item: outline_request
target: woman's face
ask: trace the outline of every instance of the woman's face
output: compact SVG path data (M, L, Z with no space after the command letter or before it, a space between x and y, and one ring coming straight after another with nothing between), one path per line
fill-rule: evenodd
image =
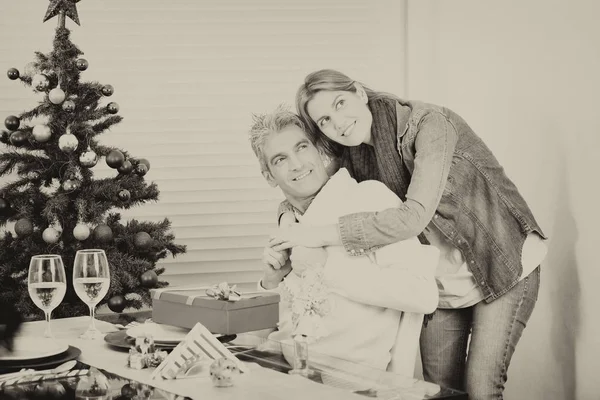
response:
M313 97L307 104L307 111L312 120L316 123L319 128L327 137L340 144L346 146L357 146L363 143L372 144L371 139L372 114L367 106L368 97L360 85L356 84L357 92L343 91L334 91L322 90L316 93Z

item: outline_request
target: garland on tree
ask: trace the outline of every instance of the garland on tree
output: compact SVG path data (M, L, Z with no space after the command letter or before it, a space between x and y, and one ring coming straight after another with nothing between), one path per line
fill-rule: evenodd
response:
M35 61L26 65L23 75L14 67L6 72L9 79L18 80L44 97L37 106L16 116L7 116L0 140L7 149L0 154L0 176L12 174L16 179L0 188L0 228L10 221L15 221L15 233L5 231L0 239L0 300L12 302L25 315L39 317L43 315L29 298L27 286L29 262L34 254L60 254L67 274L67 291L64 299L54 312L57 317L88 315L88 307L78 298L73 289L71 276L75 254L80 249L100 248L105 250L111 269L111 284L108 294L99 304L107 303L111 310L119 313L127 307L140 308L151 304L149 289L163 287L168 284L157 279L165 270L155 264L164 257L185 253L186 247L174 243L175 237L170 231L171 225L168 219L158 222L141 222L134 220L122 224L120 214L111 210L126 209L159 199L159 191L155 183L147 184L143 178L150 168L149 160L133 157L124 150L99 144L98 136L120 122L119 104L106 101L114 92L112 85L80 81L81 75L89 66L82 53L70 40L70 32L65 26L66 15L79 25L79 20L75 4L80 0L51 0L43 22L55 16L60 18L50 54L35 52ZM114 178L94 179L93 168L101 158L117 172Z

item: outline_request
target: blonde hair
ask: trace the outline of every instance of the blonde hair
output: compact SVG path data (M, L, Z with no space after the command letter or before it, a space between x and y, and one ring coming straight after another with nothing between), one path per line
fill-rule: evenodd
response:
M288 106L284 104L280 104L273 112L261 114L252 114L253 123L249 132L249 139L252 149L258 160L260 165L261 171L266 172L270 172L267 161L264 156L263 148L266 141L271 135L279 133L287 127L293 125L298 127L307 132L306 126L298 115L289 110Z

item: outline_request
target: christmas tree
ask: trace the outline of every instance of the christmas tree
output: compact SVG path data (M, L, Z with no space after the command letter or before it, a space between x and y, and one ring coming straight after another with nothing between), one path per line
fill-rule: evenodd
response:
M158 222L123 221L115 209L125 209L158 199L159 191L155 183L147 184L143 178L151 166L147 159L133 157L126 151L100 144L97 137L121 121L118 103L108 100L115 90L111 85L79 80L89 65L79 48L70 41L70 32L65 26L65 16L79 24L75 0L51 0L43 22L58 16L58 25L50 54L35 52L35 60L27 65L23 74L13 67L8 70L8 78L22 83L44 97L36 107L19 115L7 116L1 137L0 176L11 174L17 178L0 188L0 228L13 220L15 235L7 230L0 238L0 298L13 303L26 315L41 317L42 313L29 298L27 286L28 269L31 256L39 254L60 254L67 273L67 292L63 301L53 313L57 317L88 315L88 307L75 295L70 277L76 250L98 248L105 250L111 269L111 284L108 294L99 304L107 303L111 311L120 312L126 307L140 308L151 303L149 289L168 285L157 279L165 270L155 265L160 259L186 252L185 246L175 244L168 219ZM92 169L103 156L109 167L115 169L115 177L95 179Z

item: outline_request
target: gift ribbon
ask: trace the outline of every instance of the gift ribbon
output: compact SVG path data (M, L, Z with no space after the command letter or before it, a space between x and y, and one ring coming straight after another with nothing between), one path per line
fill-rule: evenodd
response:
M153 299L158 300L163 292L174 292L183 291L202 290L207 291L210 289L212 290L219 285L215 285L211 286L191 286L187 287L167 288L155 289L153 292ZM240 292L236 291L236 300L230 299L230 301L235 301L239 300L243 297L256 294L262 294L266 291ZM205 294L200 294L187 297L186 301L186 305L192 305L195 299L199 297L206 297L217 298L212 296L205 292Z

